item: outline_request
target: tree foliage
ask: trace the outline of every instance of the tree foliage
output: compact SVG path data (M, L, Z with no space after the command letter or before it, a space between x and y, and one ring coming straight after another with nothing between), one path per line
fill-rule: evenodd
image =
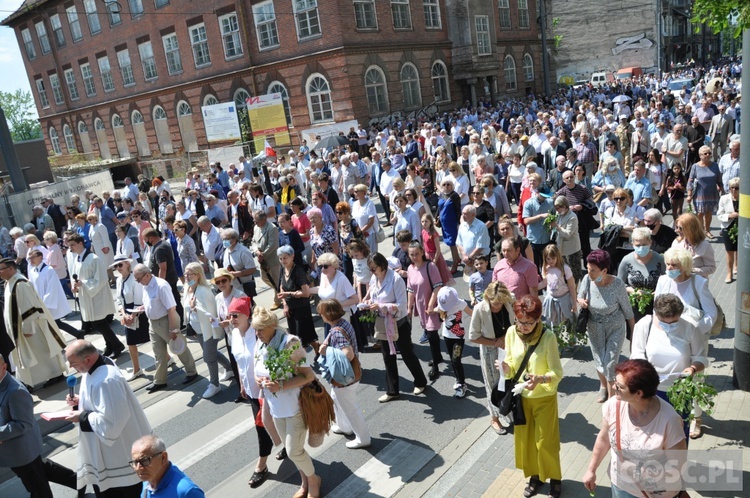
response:
M705 23L714 33L724 32L735 38L739 38L744 30L750 29L750 2L747 0L694 0L692 8L693 15L692 21L697 24Z
M4 110L13 141L22 141L42 138L42 134L41 127L37 119L34 118L34 102L31 93L18 88L14 93L0 91L0 106Z

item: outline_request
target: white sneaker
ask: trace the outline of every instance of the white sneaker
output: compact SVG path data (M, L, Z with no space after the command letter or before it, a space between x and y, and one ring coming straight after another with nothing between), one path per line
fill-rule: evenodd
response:
M221 391L221 387L216 385L210 384L206 390L203 394L202 396L204 399L208 399L214 396L220 392Z
M127 381L129 382L134 380L145 375L144 370L140 369L136 371L131 373L127 376Z
M458 398L462 398L466 396L466 386L464 385L460 385L456 390L454 394L454 397Z
M454 390L457 390L463 385L461 384L457 382L456 382L453 387Z
M220 380L221 381L227 381L234 378L234 374L232 370L225 370L223 374L221 375Z
M331 426L331 432L335 434L344 435L348 435L346 436L353 434L353 432L346 432L342 430L339 426L335 424Z
M365 443L361 441L356 440L352 441L345 442L345 446L350 449L360 449L369 447L372 444L370 443L371 442Z

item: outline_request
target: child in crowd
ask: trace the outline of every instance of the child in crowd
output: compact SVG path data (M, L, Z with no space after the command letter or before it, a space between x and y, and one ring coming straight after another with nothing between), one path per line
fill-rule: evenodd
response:
M474 265L476 272L471 275L469 280L471 303L472 308L483 301L483 294L492 280L492 271L488 270L489 260L489 255L480 255L475 258Z
M675 221L683 212L683 207L687 182L687 180L682 170L682 165L679 163L675 163L667 175L665 185L672 207L672 216Z
M370 252L369 245L363 241L358 239L354 239L348 244L347 249L352 261L353 269L353 286L358 295L359 302L362 302L368 291L370 278L372 274L367 263L367 260ZM356 334L358 345L358 350L362 352L370 340L376 350L379 348L379 344L374 338L374 324L359 320L363 313L358 308L352 315L351 322Z
M412 264L408 254L409 245L412 239L412 233L408 230L401 230L396 233L396 240L399 247L395 247L391 256L397 258L400 263L400 267L393 270L406 280L408 267Z
M540 288L546 287L547 291L542 304L546 324L551 328L566 322L571 326L577 309L576 302L577 291L571 268L564 262L559 248L554 244L550 244L543 250L543 259L542 280L540 284Z
M450 357L453 370L456 380L454 397L459 398L465 397L467 388L466 387L464 371L462 360L464 344L465 330L462 321L464 312L471 316L472 311L464 300L460 299L455 288L442 286L438 292L438 302L437 306L443 323L441 329L441 333L444 339Z
M425 250L425 255L426 259L431 260L437 267L440 273L441 279L447 287L455 284L455 282L451 275L447 264L440 250L440 238L439 234L435 228L435 220L431 214L424 214L421 219L422 232L421 233L422 243Z

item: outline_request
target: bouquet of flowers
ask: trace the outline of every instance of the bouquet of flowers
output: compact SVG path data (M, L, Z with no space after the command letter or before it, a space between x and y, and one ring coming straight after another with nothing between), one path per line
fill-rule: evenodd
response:
M646 288L636 288L633 293L629 294L629 301L632 307L637 308L640 314L644 314L651 303L653 303L654 297L654 292Z
M284 348L280 350L276 350L272 348L268 348L268 353L264 363L269 372L270 381L277 382L286 380L294 376L297 368L306 362L303 356L298 362L292 359L293 353L301 346L295 343L290 349ZM275 398L277 393L273 393Z

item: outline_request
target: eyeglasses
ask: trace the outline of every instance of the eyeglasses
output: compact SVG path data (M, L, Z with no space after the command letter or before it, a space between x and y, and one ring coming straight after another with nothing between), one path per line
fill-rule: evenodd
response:
M215 280L215 284L217 285L221 285L228 282L230 280L228 279L225 278L221 279Z
M136 468L140 465L140 466L144 467L148 467L151 463L153 458L163 453L164 452L159 452L149 457L145 457L137 460L133 460L128 462L131 467L135 469Z
M125 263L119 263L114 266L118 269L123 267L124 265L125 267Z
M618 202L621 201L623 201L627 199L626 197L614 197L613 199Z
M141 283L146 274L142 274L141 276L134 276L135 280L137 283Z
M320 268L324 270L327 270L331 265L326 264L322 264L318 266L320 267Z
M729 187L730 192L731 191L734 191L739 190L739 187Z
M528 322L524 322L519 320L515 320L516 325L520 325L526 327L531 327L535 325L536 323L536 321Z
M342 211L336 211L337 216L338 215L341 215L345 213Z

